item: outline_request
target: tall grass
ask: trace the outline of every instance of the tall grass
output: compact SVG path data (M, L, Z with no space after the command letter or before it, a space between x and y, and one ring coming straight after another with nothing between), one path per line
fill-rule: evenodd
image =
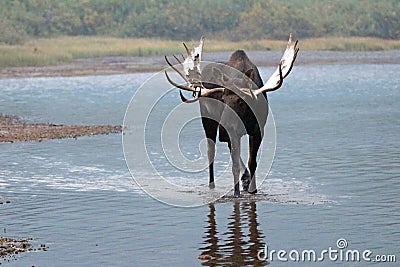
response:
M145 56L167 54L178 52L180 48L178 42L165 41L146 39L130 39L106 37L61 37L52 39L38 39L27 42L23 45L17 45L13 46L7 45L0 45L0 67L11 66L37 66L52 65L64 62L68 62L80 58L102 57L109 56Z
M369 51L392 50L396 50L400 49L400 40L391 40L383 39L368 37L332 37L328 38L318 38L306 39L301 41L301 46L303 50L320 50L343 51Z
M102 37L88 37L80 36L78 37L63 37L48 39L37 39L29 41L22 45L0 45L0 67L13 66L36 66L55 65L61 63L69 62L79 58L84 58L114 56L153 56L178 53L182 53L183 49L181 42L155 39L145 39ZM324 50L347 51L366 51L379 50L400 49L400 40L386 40L374 38L362 38L351 37L347 38L318 38L301 40L300 47L303 50ZM206 45L204 49L207 51L231 51L236 49L255 50L281 50L285 48L285 41L270 40L244 41L237 42L213 40L206 40ZM198 41L187 41L189 45L196 44Z

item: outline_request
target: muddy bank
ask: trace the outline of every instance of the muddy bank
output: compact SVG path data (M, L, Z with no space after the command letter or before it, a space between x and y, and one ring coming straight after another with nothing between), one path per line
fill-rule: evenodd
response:
M161 70L167 66L163 56L155 56L141 57L137 56L125 57L115 56L113 57L106 57L82 59L75 60L72 62L53 66L31 67L6 67L0 68L0 78L44 77L57 77L97 75L104 75L143 72L156 72ZM321 51L301 51L301 42L300 45L300 52L295 65L328 64L398 64L400 61L400 54L398 50L385 51L353 52ZM248 51L247 53L250 59L258 66L277 66L282 55L282 51ZM209 52L205 51L203 57L203 61L222 62L228 60L232 52Z
M9 261L15 259L17 255L24 252L37 251L47 251L48 247L47 245L43 244L36 248L31 244L32 238L17 239L15 238L0 237L0 259L3 259L3 261ZM2 262L0 260L0 266Z
M105 125L88 126L76 125L65 125L46 123L27 123L22 121L19 117L11 115L0 115L0 142L9 142L32 141L39 141L51 139L72 138L77 138L83 136L87 136L103 134L119 133L123 130L121 126Z
M159 64L153 62L152 57L147 58L133 57L106 57L102 58L98 58L82 59L71 62L53 66L23 67L6 67L0 68L0 78L14 78L37 77L63 77L78 76L101 75L106 75L130 73L145 72L153 72L161 70L163 67L163 63Z

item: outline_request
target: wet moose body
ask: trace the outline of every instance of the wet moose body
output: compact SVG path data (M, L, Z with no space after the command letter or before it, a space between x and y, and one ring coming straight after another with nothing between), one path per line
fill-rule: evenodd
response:
M240 172L242 182L243 190L253 194L257 192L255 174L257 166L256 158L264 133L264 128L268 115L268 104L266 92L278 89L282 84L283 80L290 72L298 52L297 43L292 44L290 36L287 48L277 69L264 85L256 65L252 63L243 50L238 50L234 52L227 63L209 63L201 71L200 67L203 39L201 39L199 46L190 51L186 47L187 55L183 63L179 61L183 68L183 72L174 66L166 59L168 64L186 81L187 85L180 85L171 80L166 72L166 77L170 83L180 89L193 92L195 99L186 99L181 92L181 100L188 103L199 101L203 127L208 141L209 179L209 187L214 189L214 168L215 146L217 133L221 142L227 142L231 153L232 163L232 171L234 178L234 196L240 196L239 182ZM247 169L240 156L240 142L242 135L249 135L249 156Z

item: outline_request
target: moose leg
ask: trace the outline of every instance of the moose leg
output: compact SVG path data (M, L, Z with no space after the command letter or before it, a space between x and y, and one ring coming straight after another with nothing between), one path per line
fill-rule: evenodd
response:
M240 153L240 137L236 136L232 138L231 143L231 151L232 167L232 171L234 178L234 197L239 197L240 195L239 178L241 165L240 160L241 162Z
M243 175L241 177L243 191L248 191L248 189L250 182L250 174L248 170L243 162L243 161L240 157L240 172L243 172ZM228 146L231 152L231 144L229 140L228 145Z
M207 153L208 153L209 171L209 187L210 189L214 189L215 188L214 175L214 166L215 148L215 139L213 140L209 138L207 138L208 148Z
M214 187L215 189L214 176L214 164L215 150L216 138L218 127L218 123L215 121L211 119L207 118L202 118L203 128L204 128L207 140L207 151L209 166L209 188L213 189Z
M249 144L250 152L248 164L250 171L251 177L250 184L248 190L249 194L253 194L257 193L256 182L257 155L262 139L261 134L257 134L249 137Z

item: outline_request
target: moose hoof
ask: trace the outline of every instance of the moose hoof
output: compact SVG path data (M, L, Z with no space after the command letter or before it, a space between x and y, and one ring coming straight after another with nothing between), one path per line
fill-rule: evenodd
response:
M240 192L234 192L234 198L239 198L240 196Z
M209 183L209 187L210 189L214 189L215 188L215 184L216 183L213 182Z
M257 189L253 191L252 192L248 191L249 194L253 194L253 195L257 193Z

